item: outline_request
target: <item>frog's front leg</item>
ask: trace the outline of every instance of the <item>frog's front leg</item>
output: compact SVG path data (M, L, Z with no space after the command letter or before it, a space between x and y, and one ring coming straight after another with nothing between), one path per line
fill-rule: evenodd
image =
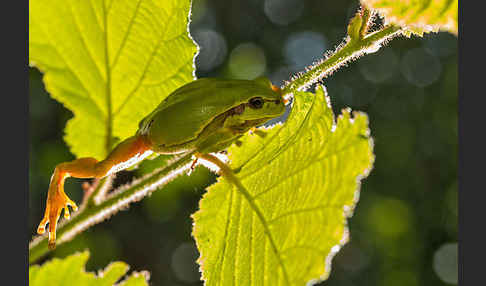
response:
M221 175L227 179L232 183L238 187L242 186L242 185L240 181L235 175L233 171L227 164L222 161L217 157L211 154L196 152L195 154L196 158L204 160L209 162L217 166L219 169L216 173L220 175Z
M209 153L218 152L225 149L231 145L235 141L243 135L230 128L221 128L221 129L204 138L200 138L198 143L196 145L196 150L201 153Z
M151 145L145 137L137 135L129 138L120 143L103 161L99 161L94 158L82 158L69 162L62 163L57 165L51 178L44 217L40 223L37 230L38 234L44 234L46 225L49 223L49 236L48 247L51 249L55 247L57 221L63 208L64 210L64 216L69 219L69 213L68 206L71 206L75 211L77 208L76 204L64 193L64 180L69 177L82 178L100 178L125 168L150 154Z

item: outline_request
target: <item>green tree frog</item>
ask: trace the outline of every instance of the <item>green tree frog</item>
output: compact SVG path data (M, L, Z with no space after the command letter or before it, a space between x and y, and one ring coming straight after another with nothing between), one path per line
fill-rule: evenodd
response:
M233 80L210 78L202 78L189 83L177 89L162 101L153 111L140 121L138 130L135 135L126 139L117 145L105 159L100 161L90 157L80 158L70 162L61 163L57 165L51 178L44 217L38 227L37 232L42 235L49 223L49 234L48 245L50 249L55 247L57 221L63 209L65 218L69 218L69 205L76 211L78 206L64 193L64 181L67 177L84 178L101 178L128 167L154 152L162 154L175 154L189 152L195 152L197 161L197 156L222 151L251 129L283 114L286 102L280 89L272 85L268 79L264 78L253 80Z

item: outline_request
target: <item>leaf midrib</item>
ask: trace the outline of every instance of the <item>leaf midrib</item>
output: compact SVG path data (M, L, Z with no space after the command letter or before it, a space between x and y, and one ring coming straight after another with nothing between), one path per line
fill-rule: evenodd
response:
M285 284L290 286L290 277L284 263L282 258L281 253L277 247L276 243L269 226L267 220L260 209L260 207L252 200L252 196L246 189L242 184L236 188L244 198L254 212L259 220L264 230L264 232L269 242L275 256L282 270L284 278Z
M107 112L106 125L107 123L106 132L105 142L106 154L108 154L111 150L112 132L112 121L113 123L112 114L112 109L111 78L111 70L109 60L108 37L107 11L106 6L106 1L103 1L103 6L102 4L103 9L104 33L105 62L106 74L106 94ZM111 5L112 1L110 4L111 9Z

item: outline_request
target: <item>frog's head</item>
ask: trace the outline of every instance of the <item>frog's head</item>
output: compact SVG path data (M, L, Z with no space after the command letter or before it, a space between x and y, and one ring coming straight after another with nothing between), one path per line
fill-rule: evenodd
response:
M269 80L265 78L255 79L256 84L252 90L250 95L248 95L245 102L240 107L240 111L239 118L245 120L260 120L264 122L276 117L281 116L285 111L285 101L282 95L282 91L277 87L271 84Z

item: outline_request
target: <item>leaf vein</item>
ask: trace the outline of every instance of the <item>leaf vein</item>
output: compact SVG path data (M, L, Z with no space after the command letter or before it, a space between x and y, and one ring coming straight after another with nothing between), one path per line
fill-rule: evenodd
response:
M71 4L69 6L73 19L74 25L78 31L81 39L81 41L90 59L96 67L97 69L98 74L100 75L101 79L106 80L103 78L103 74L100 68L94 58L87 44L85 39L85 35L82 32L79 24L76 19L75 13Z
M267 262L266 264L267 256L267 240L264 240L264 244L263 259L263 286L265 286L266 279L264 279L268 276L266 274L267 268Z
M315 105L316 98L314 95L313 99L312 104L309 108L308 111L305 116L298 128L288 139L285 143L279 146L274 155L270 160L268 160L267 164L269 164L274 160L283 152L285 147L291 144L291 142L295 141L296 139L304 129L304 125L309 122L310 116ZM266 164L262 164L263 167Z
M239 242L240 244L239 238L241 222L242 218L241 213L242 203L241 205L241 197L237 195L237 198L240 202L238 205L238 211L237 209L238 215L238 222L234 222L236 223L236 236L234 246L235 244L235 250L234 269L232 272L233 276L233 285L238 285L237 282L237 276L238 264L239 254L238 256L239 248Z
M75 69L72 68L61 53L58 50L55 45L52 44L49 36L49 33L47 33L44 27L39 23L39 27L43 30L45 35L48 35L46 38L49 43L48 46L52 47L61 60L63 61L67 68L66 69L72 72L73 76L78 79L78 81L82 87L86 92L86 96L101 110L103 110L91 96L86 86L82 81L80 76L75 74L74 71Z
M105 27L101 24L99 19L98 18L95 8L95 6L94 6L92 1L94 0L90 0L90 6L92 9L95 16L96 21L95 21L102 32L103 31L105 30Z
M218 273L219 277L216 281L218 281L218 285L221 285L221 279L222 269L224 261L226 249L226 245L228 233L230 231L228 231L230 223L231 214L233 202L234 192L233 188L230 189L229 196L230 196L229 200L228 215L227 214L228 219L227 219L225 227L225 231L222 242L223 244L222 248L220 252L221 256L218 257L217 261L219 270L215 272Z
M186 67L187 63L192 63L193 59L191 58L184 62L183 62L181 66L169 76L162 79L156 82L148 83L143 84L142 86L147 87L158 86L165 83L168 80L178 75L180 71Z
M130 93L114 114L114 115L118 115L126 104L127 104L136 91L132 92L134 93ZM180 68L171 75L163 80L166 81L171 79L177 76L180 70L181 71L184 67L185 69L185 64L189 62L193 62L191 58L190 60L186 61ZM152 86L151 84L145 84L142 86ZM156 85L158 85L162 84L165 82L161 82Z
M278 181L273 185L261 192L253 196L253 200L255 200L265 193L275 188L284 182L293 177L299 174L309 168L315 164L331 158L345 151L349 148L353 147L355 142L352 143L354 144L349 144L347 145L341 149L335 152L330 154L326 154L326 155L320 158L318 158L310 162L308 165L303 168L298 170L293 173L290 174L283 179ZM256 173L256 170L255 173L252 173L249 177L252 175Z
M122 42L120 45L119 49L118 49L112 64L111 65L111 70L114 70L118 62L118 59L121 53L121 52L125 45L129 34L130 34L134 21L135 23L135 18L137 17L140 5L142 1L143 0L138 0L137 5L133 14L130 20L126 33L124 35L124 39L123 37Z
M251 217L250 228L250 244L249 251L250 259L249 257L250 264L249 262L250 268L249 274L250 278L250 285L254 285L253 282L254 269L253 268L253 258L254 256L253 251L253 247L254 229L253 225L254 221L254 217L253 213L250 213Z
M131 97L137 92L146 76L148 70L155 56L155 55L160 47L160 45L164 36L167 32L169 28L169 24L172 18L174 17L175 13L173 13L167 22L165 29L151 54L149 59L145 65L142 75L137 83L135 87L128 95L120 106L115 112L114 115L118 114Z
M238 184L239 184L237 189L244 197L257 216L263 226L264 232L266 235L279 264L282 269L283 275L284 275L284 279L287 285L290 285L290 282L288 273L279 252L276 244L269 227L266 219L262 212L258 206L252 199L250 194L242 184L238 180Z
M279 149L277 149L274 156L268 161L264 164L260 164L258 168L251 172L246 175L242 175L240 179L243 179L249 177L259 171L267 165L271 163L282 151L284 147L289 145L291 141L295 139L303 129L303 127L308 120L310 114L314 106L315 102L315 97L314 97L311 105L308 110L297 131L292 134L284 143L280 145ZM236 169L242 169L245 165L255 158L273 141L273 139L277 137L280 138L279 135L280 131L284 129L285 127L278 130L274 136L265 144L252 156L245 162ZM325 144L328 139L326 139Z
M281 252L282 254L295 249L304 249L310 251L317 252L321 255L326 257L328 256L327 252L316 247L311 245L295 245L293 246L292 246L282 250Z
M108 7L107 8L106 15L108 15L111 10L111 9L113 5L113 3L117 0L111 0L111 1Z
M291 216L307 212L310 212L320 210L325 210L329 208L336 208L338 209L344 207L339 205L334 205L330 204L332 205L323 205L312 207L300 209L297 209L281 214L274 218L268 221L268 224L271 225L277 221L285 217Z

